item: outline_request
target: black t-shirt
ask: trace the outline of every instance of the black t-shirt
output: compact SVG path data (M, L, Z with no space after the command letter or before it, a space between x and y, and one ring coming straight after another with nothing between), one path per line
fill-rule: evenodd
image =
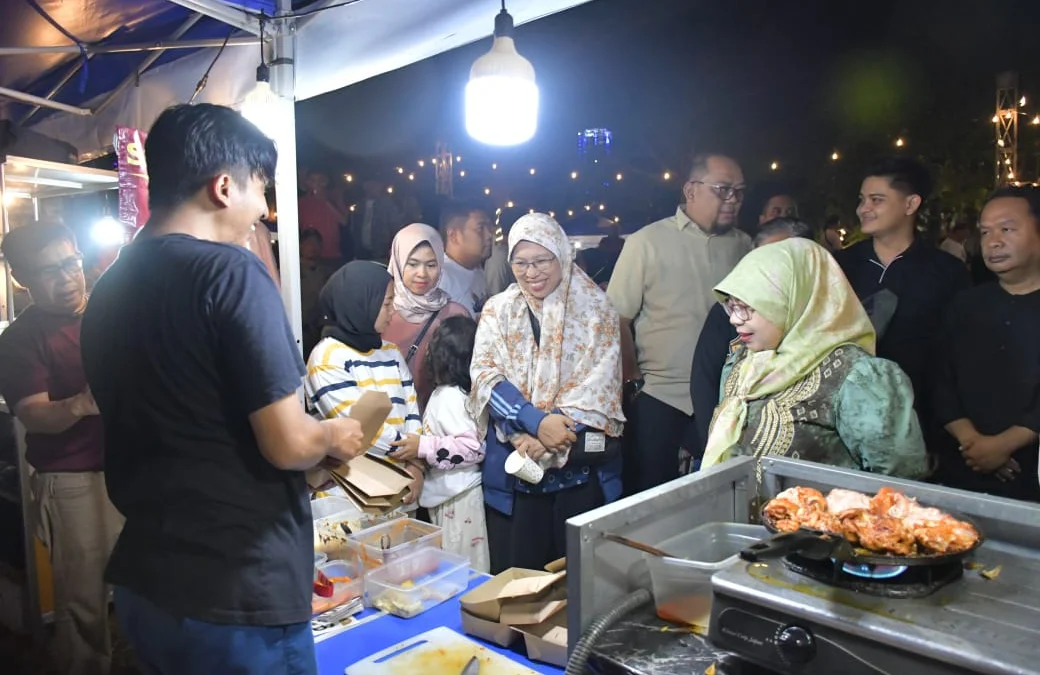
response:
M893 316L877 346L877 356L896 362L907 374L914 388L916 409L926 430L931 430L932 407L930 397L934 387L935 354L944 310L954 294L971 286L967 269L957 258L922 241L916 241L885 268L878 259L871 239L867 239L839 252L835 256L858 297L869 305L874 295L885 288L896 296L897 303Z
M1040 432L1040 291L1024 295L1011 295L997 283L989 283L961 293L950 303L943 330L942 366L939 370L935 396L937 421L943 425L967 417L983 435L996 435L1013 426L1021 426ZM1013 454L1022 471L1014 480L1004 483L991 474L976 473L967 467L953 438L948 435L940 456L940 479L955 487L1020 499L1040 501L1040 487L1037 476L1038 446L1035 440Z
M107 567L106 580L139 593L174 615L220 624L281 625L306 621L310 618L313 557L311 513L303 473L278 470L261 456L247 415L296 391L305 371L276 288L259 258L243 248L199 240L183 234L140 240L125 248L97 283L83 318L81 336L84 368L104 422L106 479L111 500L127 521Z

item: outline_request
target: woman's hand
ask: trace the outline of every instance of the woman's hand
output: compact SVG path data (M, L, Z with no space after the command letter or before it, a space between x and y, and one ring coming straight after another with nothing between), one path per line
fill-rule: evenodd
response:
M419 450L420 436L415 434L409 434L406 438L390 443L391 448L388 453L393 459L401 461L410 461L419 459Z
M554 452L566 452L577 439L574 429L576 425L574 421L566 416L558 414L548 414L542 420L538 427L538 441L547 449Z
M417 464L413 463L407 463L404 470L413 478L409 485L402 501L405 504L410 504L418 500L423 487L425 474L423 468Z
M549 451L539 440L527 434L521 434L512 441L514 449L522 455L527 457L536 462Z

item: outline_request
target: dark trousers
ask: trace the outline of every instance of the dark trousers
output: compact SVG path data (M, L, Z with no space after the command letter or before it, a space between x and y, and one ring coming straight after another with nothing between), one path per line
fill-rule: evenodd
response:
M220 625L174 616L141 596L123 587L114 588L115 610L121 632L132 648L145 675L199 675L210 673L225 675L318 675L312 630L309 622L279 626Z
M627 421L625 425L623 451L623 483L625 496L629 496L663 484L680 477L680 449L686 440L697 437L694 418L645 393L640 393L626 405L625 410Z
M549 563L566 555L566 520L604 505L604 498L597 474L593 471L589 482L583 485L546 494L529 494L517 491L515 495L512 515L508 516L490 507L485 506L489 551L492 575L512 567L540 570Z

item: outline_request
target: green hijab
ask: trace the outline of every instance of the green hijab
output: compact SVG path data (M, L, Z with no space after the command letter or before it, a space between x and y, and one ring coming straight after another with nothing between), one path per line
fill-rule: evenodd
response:
M720 403L713 420L702 467L707 468L728 459L734 446L738 444L746 421L747 402L780 393L804 379L835 349L843 345L854 345L873 355L876 343L875 332L864 309L834 258L822 247L809 239L793 238L758 248L749 253L714 290L721 302L732 296L746 304L780 329L783 337L775 350L749 353L737 364L731 378L737 377L735 388Z

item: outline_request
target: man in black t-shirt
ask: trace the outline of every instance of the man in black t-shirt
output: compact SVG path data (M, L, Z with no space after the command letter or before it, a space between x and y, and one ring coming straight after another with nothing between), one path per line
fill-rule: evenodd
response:
M361 432L357 422L344 418L319 422L307 415L296 395L305 369L274 283L260 259L243 247L255 222L267 212L263 189L275 170L274 143L232 109L212 105L174 106L161 115L150 131L145 150L150 176L150 221L96 285L82 322L83 365L105 427L105 468L111 501L127 520L109 562L106 577L115 587L116 614L122 631L149 672L167 675L213 673L316 673L310 618L313 560L311 511L303 472L329 457L346 462L360 450Z
M909 157L892 157L877 161L869 168L862 184L857 211L863 232L871 237L834 254L878 331L877 356L896 362L907 374L913 386L916 410L930 447L941 430L934 421L930 396L934 389L935 356L944 309L955 294L971 283L964 265L956 258L916 237L916 221L919 210L931 191L932 182L927 168Z

